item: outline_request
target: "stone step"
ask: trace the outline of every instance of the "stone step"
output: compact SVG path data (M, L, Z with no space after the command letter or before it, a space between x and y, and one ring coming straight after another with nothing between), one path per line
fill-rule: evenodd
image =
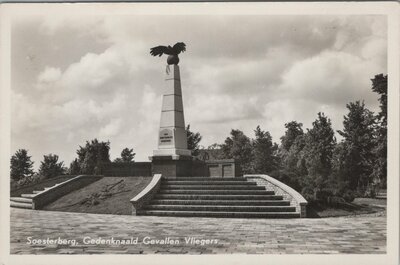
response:
M21 197L28 198L32 198L37 195L35 194L21 194Z
M215 195L213 194L220 195L226 194L229 195L274 195L274 191L258 190L225 190L227 189L221 190L171 190L167 189L169 190L159 190L158 194L200 194Z
M32 199L30 198L14 197L10 197L10 201L17 202L28 203L32 203Z
M10 206L14 208L19 208L32 209L32 203L28 203L20 202L10 201Z
M164 181L247 181L247 179L242 177L234 177L236 178L228 177L230 178L214 177L178 177L176 178L165 178Z
M257 186L251 185L253 186L247 185L214 185L210 184L208 185L161 185L160 189L163 190L169 189L170 190L180 190L184 189L189 190L265 190L265 187L261 186Z
M295 212L295 207L289 206L255 206L247 205L243 206L223 205L158 205L151 204L143 208L143 210L157 210L180 211L200 211L235 212Z
M254 186L258 185L254 182L240 181L189 181L169 180L163 180L162 183L162 185L243 185Z
M280 195L230 195L226 194L222 195L208 194L159 194L159 193L155 195L154 199L158 200L159 199L183 200L281 200L284 198Z
M141 210L136 213L139 215L167 216L182 217L207 217L230 218L299 218L301 214L294 212L226 212L220 211L222 212L204 211L179 211L145 210Z
M273 206L288 206L290 205L290 201L284 200L200 200L196 199L198 200L152 200L150 204L151 205L155 204L166 205L248 205Z

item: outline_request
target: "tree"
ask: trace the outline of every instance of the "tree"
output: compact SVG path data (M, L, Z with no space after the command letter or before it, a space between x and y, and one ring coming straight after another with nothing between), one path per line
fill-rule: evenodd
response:
M79 164L78 159L74 159L70 164L69 170L69 174L72 175L78 175L80 172L80 168Z
M388 90L387 92L388 79L388 75L384 76L383 74L379 74L374 77L374 79L371 79L372 83L372 90L380 95L379 101L380 103L380 108L381 110L377 117L382 121L382 125L385 129L387 126L387 96Z
M347 159L349 156L349 148L343 141L336 145L333 153L332 160L332 172L329 185L330 185L333 192L336 197L341 197L347 201L350 202L354 200L355 196L354 190L351 190L350 185L350 180L349 176L353 175L350 173L351 167L351 161Z
M291 146L292 146L295 141L297 137L304 134L302 127L303 124L295 121L291 121L291 122L285 124L285 128L287 129L284 136L281 137L281 146L285 151L289 151Z
M103 164L110 162L110 157L109 153L110 147L110 141L104 142L100 142L96 139L91 141L87 141L85 147L79 146L78 151L77 149L79 167L80 169L80 173L85 174L101 174Z
M304 135L299 135L295 140L287 153L282 159L283 168L288 172L293 173L299 177L300 178L307 175L307 169L305 163L304 148L306 143L305 140L305 135L303 134Z
M190 130L190 124L188 124L186 128L187 138L187 143L188 149L192 151L192 155L196 157L199 153L199 142L201 141L202 137L199 132L197 132L195 133Z
M31 161L31 156L28 156L28 151L25 149L20 149L16 151L16 153L11 157L10 164L10 168L11 170L10 175L12 179L17 181L21 179L23 179L27 177L31 177L34 173L33 168L34 161Z
M341 166L340 171L340 178L349 183L349 188L353 190L359 189L359 190L364 191L368 185L372 182L371 177L372 177L374 161L374 150L375 146L374 139L374 114L366 108L364 102L356 101L357 102L346 104L349 112L344 118L343 125L344 126L343 130L337 132L344 138L341 153L341 157L342 161L339 162Z
M119 158L117 158L113 161L116 162L121 163L134 162L134 158L136 154L136 153L133 152L133 149L125 148L121 151L121 157Z
M125 148L121 151L121 157L124 162L134 162L134 158L136 154L136 153L133 152L133 149Z
M305 145L302 151L304 158L305 166L307 170L307 175L304 179L303 188L303 192L306 197L311 200L324 200L325 198L326 188L328 187L329 177L331 173L332 167L331 161L336 142L330 119L320 112L317 119L312 123L313 127L309 129L305 136Z
M372 83L372 90L380 95L379 101L380 103L380 111L377 116L378 124L376 131L376 147L374 151L375 155L375 160L373 173L372 177L380 182L382 187L386 187L387 177L387 95L388 91L387 90L388 80L387 76L380 75L376 75L374 79L371 79Z
M39 175L43 176L45 178L49 178L64 174L65 172L64 164L62 161L58 163L58 159L59 159L58 155L52 154L48 154L50 155L44 155L44 158L39 168Z
M254 130L255 134L255 138L253 142L253 171L257 173L267 173L277 169L278 167L278 159L276 153L278 146L272 142L272 138L269 132L261 130L260 126L256 126L258 127Z
M301 152L305 144L304 139L304 133L302 127L303 124L295 121L290 122L285 124L286 132L285 130L285 135L281 137L281 144L279 150L279 154L281 163L281 167L287 172L293 173L301 176L306 174L304 164L304 159L301 158L302 154Z
M231 137L227 137L225 141L221 146L222 151L224 158L229 159L236 159L240 161L243 173L252 173L251 167L252 155L252 144L250 138L245 135L242 131L232 129L231 133Z

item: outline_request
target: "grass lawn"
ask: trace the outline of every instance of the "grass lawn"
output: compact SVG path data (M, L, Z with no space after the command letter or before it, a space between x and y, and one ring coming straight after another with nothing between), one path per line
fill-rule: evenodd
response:
M130 215L132 210L130 200L143 190L151 181L152 177L103 177L103 178L81 189L72 192L58 199L52 203L44 207L44 210L88 213L109 214Z
M335 206L337 207L332 207L320 205L310 205L307 210L308 212L308 216L312 218L327 217L351 216L353 215L368 214L385 212L386 208L386 203L387 203L386 199L361 198L357 198L351 203L345 203Z

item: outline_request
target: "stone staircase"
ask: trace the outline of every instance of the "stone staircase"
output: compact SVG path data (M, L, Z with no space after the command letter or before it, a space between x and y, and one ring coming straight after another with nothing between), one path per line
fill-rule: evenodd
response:
M163 179L159 191L149 203L137 212L137 215L172 216L191 217L211 217L264 218L300 218L300 213L296 212L296 208L290 205L289 201L283 200L283 196L275 195L273 191L266 190L264 186L259 186L254 182L247 181L247 178L207 178L193 177L191 178Z
M46 187L42 190L35 190L31 192L33 193L27 194L21 194L21 196L19 197L11 197L10 200L10 206L14 208L19 208L32 209L32 197L33 197L37 194L43 191L59 185L60 184L56 184L50 187Z

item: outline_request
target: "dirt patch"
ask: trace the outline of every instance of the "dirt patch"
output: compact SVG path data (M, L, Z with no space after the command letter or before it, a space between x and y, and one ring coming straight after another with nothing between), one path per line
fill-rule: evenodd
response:
M62 197L50 204L44 207L44 210L74 212L109 214L130 215L132 210L130 200L143 190L151 181L151 177L103 177L103 178L81 189L72 192Z

